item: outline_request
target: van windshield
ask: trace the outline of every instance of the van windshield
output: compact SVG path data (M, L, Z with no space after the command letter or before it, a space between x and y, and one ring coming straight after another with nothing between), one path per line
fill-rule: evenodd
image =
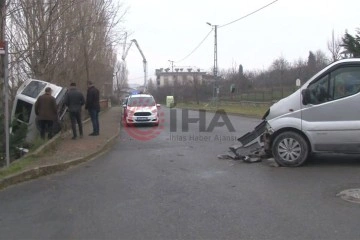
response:
M129 98L128 101L128 106L130 107L134 107L151 106L155 106L155 99L154 101L153 97L136 97L134 98Z

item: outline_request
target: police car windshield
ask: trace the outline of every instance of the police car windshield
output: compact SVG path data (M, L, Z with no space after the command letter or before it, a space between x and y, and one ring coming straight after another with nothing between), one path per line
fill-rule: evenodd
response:
M128 102L128 106L130 107L134 107L149 106L155 106L155 102L153 98L154 97L132 97L134 98L129 98Z

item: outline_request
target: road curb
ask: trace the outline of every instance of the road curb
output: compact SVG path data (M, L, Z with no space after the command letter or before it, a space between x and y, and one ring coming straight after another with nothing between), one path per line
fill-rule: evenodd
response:
M88 161L97 157L109 150L110 147L115 143L117 138L120 134L120 128L119 126L117 133L106 141L99 150L88 155L83 157L77 158L63 162L63 163L47 165L38 167L15 174L4 178L0 180L0 190L10 186L16 184L41 177L47 175L68 169L69 168ZM53 140L55 142L57 138Z

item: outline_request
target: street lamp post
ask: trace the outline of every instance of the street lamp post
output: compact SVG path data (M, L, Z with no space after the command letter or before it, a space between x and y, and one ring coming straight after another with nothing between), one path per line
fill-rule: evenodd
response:
M218 25L212 25L212 24L208 22L206 23L214 28L214 34L215 32L214 37L214 70L213 68L214 77L217 78L218 65L217 62L217 29Z
M217 52L217 29L218 25L212 25L211 23L207 22L208 25L214 28L214 62L213 72L214 76L214 85L213 94L213 98L218 98L218 92L219 94L217 81L218 69Z

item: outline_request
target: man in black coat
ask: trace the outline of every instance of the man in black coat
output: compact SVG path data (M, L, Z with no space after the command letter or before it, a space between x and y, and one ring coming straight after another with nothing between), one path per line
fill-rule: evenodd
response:
M92 122L93 128L93 132L88 135L93 136L98 136L99 134L99 117L100 107L99 90L95 87L91 81L88 82L88 87L86 101L85 109L87 109L89 113Z
M66 96L65 103L68 108L68 110L70 117L72 128L73 135L72 139L75 140L77 137L76 123L78 124L80 137L81 139L83 136L83 131L81 113L81 109L85 102L85 100L83 94L79 91L78 91L76 87L76 83L72 83L71 82L69 91L68 91Z

